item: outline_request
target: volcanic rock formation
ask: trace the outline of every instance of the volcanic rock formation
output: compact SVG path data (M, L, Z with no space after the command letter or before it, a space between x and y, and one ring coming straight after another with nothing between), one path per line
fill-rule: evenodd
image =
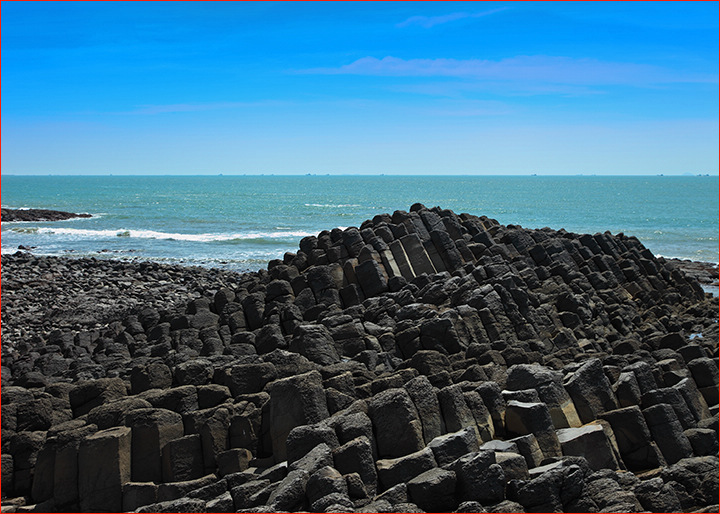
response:
M267 270L241 275L152 265L44 258L23 254L3 256L2 483L4 511L17 511L260 512L309 510L316 512L485 512L718 511L718 303L675 265L653 256L636 238L617 234L582 235L548 229L529 230L490 219L414 204L408 212L379 215L356 228L335 229L301 240L299 250L269 264ZM50 274L60 269L65 291L91 274L110 292L118 289L116 302L128 292L121 307L103 306L101 323L63 313L62 303L33 325L33 295L48 285L20 279L38 269Z

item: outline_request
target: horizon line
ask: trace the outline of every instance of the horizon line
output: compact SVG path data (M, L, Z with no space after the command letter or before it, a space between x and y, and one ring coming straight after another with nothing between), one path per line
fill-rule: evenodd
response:
M448 173L334 173L4 173L0 172L0 176L17 177L108 177L116 176L121 177L238 177L246 176L259 177L372 177L386 176L391 177L538 177L671 177L720 177L718 172L710 173L669 172L663 173L563 173Z

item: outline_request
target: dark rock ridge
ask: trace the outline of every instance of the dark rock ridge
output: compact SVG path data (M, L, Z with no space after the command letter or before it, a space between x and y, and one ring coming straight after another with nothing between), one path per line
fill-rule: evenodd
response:
M357 228L335 229L302 239L299 250L269 264L267 270L244 274L36 257L25 254L3 256L2 481L4 511L270 512L275 511L356 512L657 512L718 510L718 303L679 268L653 256L637 239L619 234L580 235L548 229L530 230L489 219L415 204L410 211L376 216ZM55 306L44 312L29 308L48 302ZM98 303L98 320L93 320L91 303ZM97 279L87 293L78 291Z
M702 284L718 287L718 265L713 263L705 262L699 262L687 260L673 259L668 259L666 264L672 267L680 267L686 275L696 279Z
M87 213L79 213L79 214L61 211L42 209L9 209L3 208L0 212L0 218L5 222L17 222L21 221L26 222L31 221L57 221L75 218L88 218L93 217Z

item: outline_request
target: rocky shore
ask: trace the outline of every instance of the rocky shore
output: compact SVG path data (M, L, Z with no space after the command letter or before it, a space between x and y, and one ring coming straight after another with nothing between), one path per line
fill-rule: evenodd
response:
M8 209L4 208L0 210L0 219L5 222L29 222L52 221L58 221L76 218L89 218L93 216L87 213L73 213L69 212L43 209Z
M268 269L246 274L144 263L38 257L22 252L2 257L2 512L96 511L179 512L454 512L718 512L718 302L703 290L698 279L718 281L710 267L691 275L686 264L656 258L637 239L619 234L582 235L548 229L531 230L490 219L414 204L409 211L377 216L357 228L335 229L301 240L299 250L269 264Z

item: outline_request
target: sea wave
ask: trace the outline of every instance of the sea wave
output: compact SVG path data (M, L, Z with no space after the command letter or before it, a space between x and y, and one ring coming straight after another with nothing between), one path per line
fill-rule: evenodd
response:
M311 236L317 233L290 230L284 231L259 232L217 233L203 233L197 234L175 233L147 230L119 229L97 230L54 227L39 227L31 229L18 227L9 229L10 231L25 234L37 234L65 236L74 239L85 239L122 237L144 239L156 239L201 242L232 241L241 240L276 239L284 239Z
M356 207L361 207L361 205L357 204L327 204L309 203L305 203L304 206L309 207L314 207L333 208Z

